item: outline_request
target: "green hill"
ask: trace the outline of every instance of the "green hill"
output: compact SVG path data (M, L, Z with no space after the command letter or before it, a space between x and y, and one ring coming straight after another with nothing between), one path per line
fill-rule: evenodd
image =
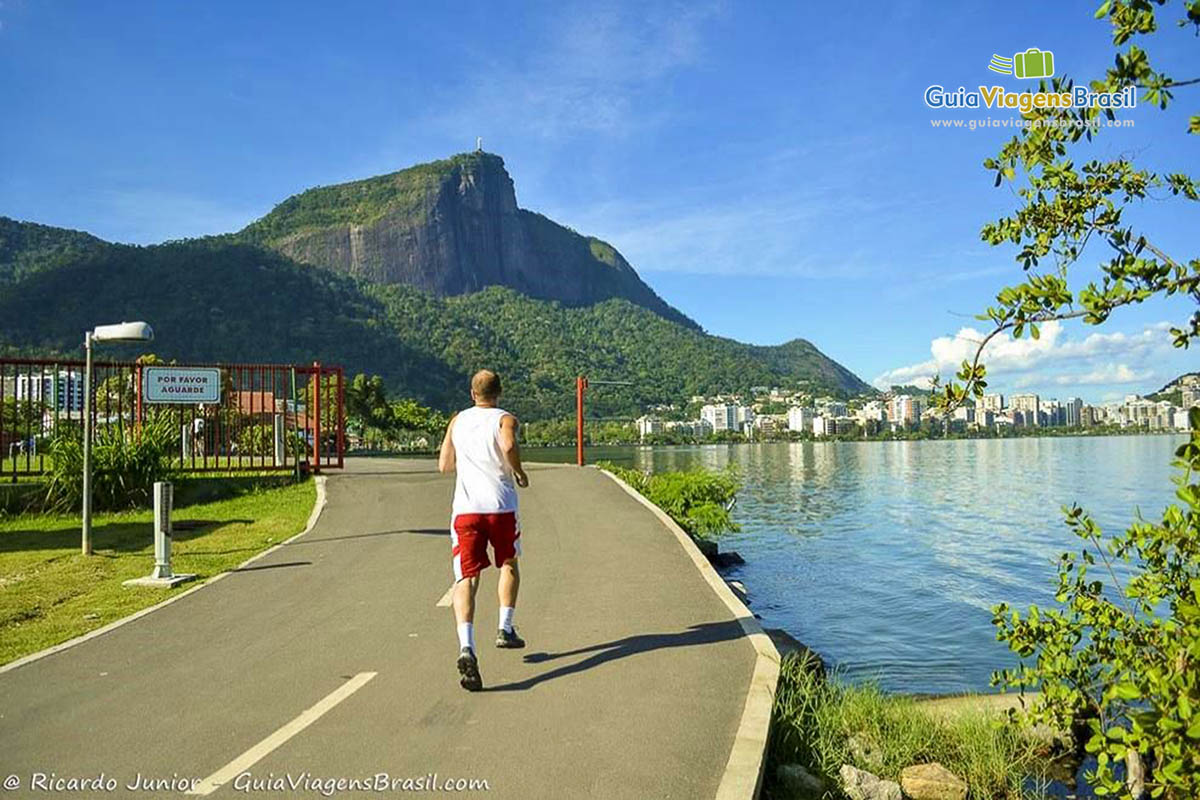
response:
M68 264L98 253L111 245L87 233L31 223L22 223L0 216L0 288L40 270L51 269Z
M1182 405L1182 388L1186 379L1194 380L1200 378L1200 373L1194 372L1190 372L1178 376L1157 391L1146 395L1147 400L1160 401L1166 400L1176 405Z
M597 413L630 416L651 403L674 402L694 394L740 389L755 385L794 385L797 381L838 393L866 390L865 384L806 342L797 340L779 347L758 347L708 335L620 298L578 307L526 297L509 288L494 287L469 295L437 297L405 285L380 285L300 264L272 250L227 236L149 246L101 245L74 259L30 271L0 294L0 353L78 355L82 332L95 323L135 318L149 320L157 332L152 351L167 359L341 363L350 372L380 373L394 391L446 410L464 404L467 375L481 366L494 367L505 377L513 410L533 420L570 414L575 374L635 381L633 387L609 387L593 393ZM36 226L46 252L62 253L49 229ZM105 348L113 357L131 357L139 349ZM77 233L62 231L63 242L76 241Z

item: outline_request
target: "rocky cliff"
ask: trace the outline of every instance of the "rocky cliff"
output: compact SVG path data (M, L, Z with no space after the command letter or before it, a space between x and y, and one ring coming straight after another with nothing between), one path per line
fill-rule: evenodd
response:
M298 261L351 274L379 284L406 284L439 296L473 293L489 286L506 286L531 297L558 301L570 306L588 305L621 297L669 319L697 329L698 325L660 298L609 243L579 234L543 216L518 207L512 180L498 155L476 152L350 183L315 188L291 197L241 232L240 236L278 251Z

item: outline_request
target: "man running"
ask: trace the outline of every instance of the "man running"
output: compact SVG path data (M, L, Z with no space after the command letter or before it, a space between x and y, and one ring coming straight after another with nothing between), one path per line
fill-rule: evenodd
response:
M457 471L451 526L452 556L455 581L453 603L460 647L457 663L462 687L472 692L483 689L474 640L473 623L479 572L490 565L487 549L489 543L500 571L498 591L500 608L496 646L500 648L521 648L526 643L515 633L513 618L519 585L520 530L517 515L517 486L528 487L528 478L522 467L517 439L518 419L497 406L501 391L500 378L491 370L480 370L471 379L471 394L474 406L452 417L440 449L439 471Z

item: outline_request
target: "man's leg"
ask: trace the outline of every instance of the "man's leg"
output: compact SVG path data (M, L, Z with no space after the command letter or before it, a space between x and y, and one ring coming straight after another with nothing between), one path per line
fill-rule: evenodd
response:
M518 559L521 553L519 525L515 511L497 515L493 532L492 543L496 563L501 566L498 584L499 612L499 622L496 644L498 648L520 648L526 644L517 634L513 626L513 620L520 582Z
M458 515L452 521L451 531L452 545L452 564L456 580L452 599L459 643L459 653L456 664L460 677L460 685L469 691L480 691L483 686L477 659L473 625L479 571L490 565L486 550L486 538L477 528L477 520L474 515Z
M474 638L473 623L475 600L478 584L478 576L474 575L460 580L454 585L453 603L460 649L456 664L460 677L460 685L469 691L480 691L483 687L477 659Z
M503 561L500 571L498 588L499 604L499 624L496 642L497 648L524 648L525 641L517 634L513 624L513 620L520 582L520 573L516 556L512 556Z
M459 633L460 647L470 647L474 651L473 630L473 623L475 607L475 601L479 579L477 575L455 582L453 596L453 605L456 623Z
M500 610L500 619L499 628L509 632L513 630L512 621L519 590L520 576L517 557L513 557L504 562L500 569L498 588L498 595Z

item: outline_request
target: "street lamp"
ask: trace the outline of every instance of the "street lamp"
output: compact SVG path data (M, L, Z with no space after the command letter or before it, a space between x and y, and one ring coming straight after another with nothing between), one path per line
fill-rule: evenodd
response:
M92 395L91 388L92 378L93 342L151 341L154 336L151 326L143 321L96 326L93 331L85 332L86 362L84 384L84 412L82 530L82 554L92 555L91 522L92 489L91 484L91 451L92 429L91 413Z

